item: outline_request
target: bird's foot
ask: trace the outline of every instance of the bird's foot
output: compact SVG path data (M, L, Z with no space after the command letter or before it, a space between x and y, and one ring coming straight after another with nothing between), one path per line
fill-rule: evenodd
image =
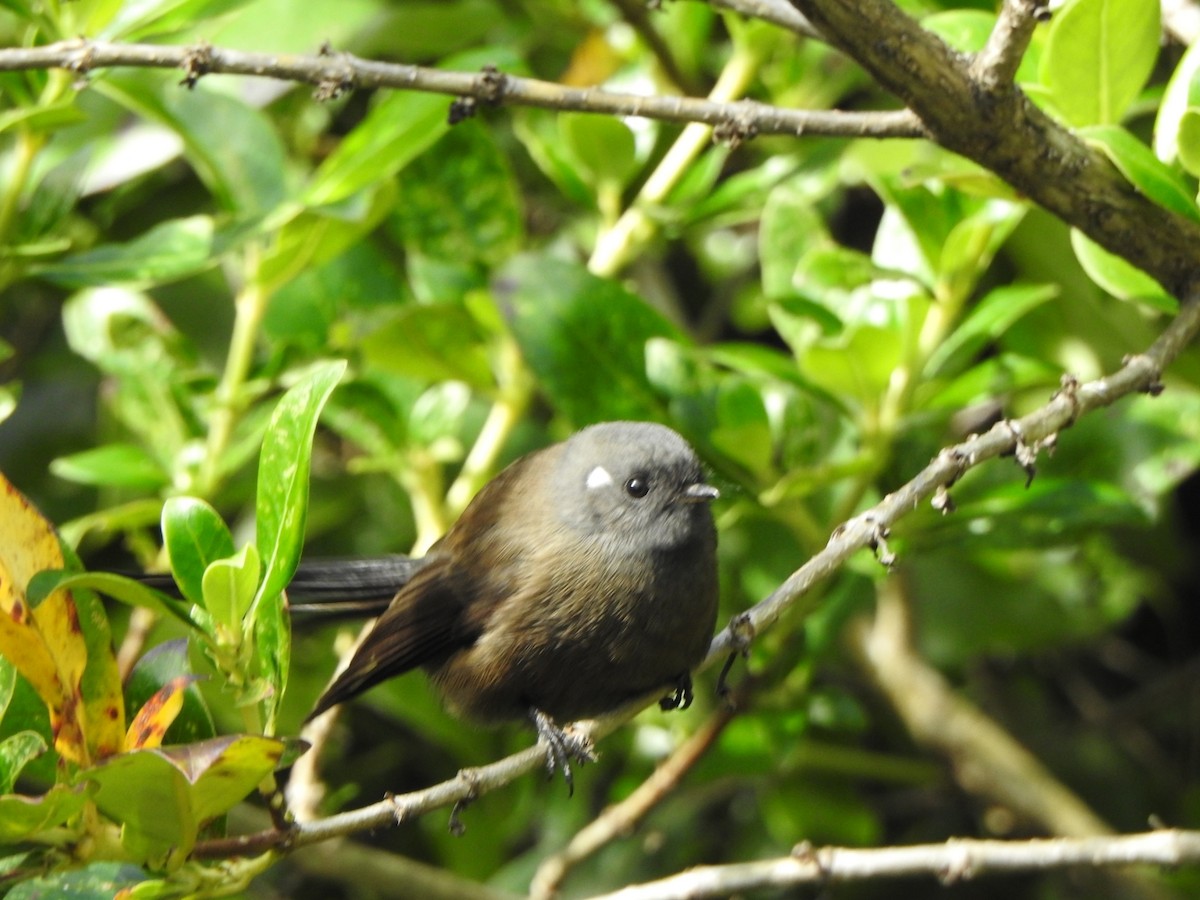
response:
M684 672L677 680L673 692L659 700L660 709L664 711L679 709L687 709L692 704L694 696L690 673Z
M552 777L556 769L561 771L568 787L569 795L573 795L573 775L571 767L572 758L581 765L588 762L594 762L597 758L592 740L588 735L570 728L565 729L557 725L550 716L537 709L531 709L530 716L538 735L539 741L547 746L547 765L548 775Z

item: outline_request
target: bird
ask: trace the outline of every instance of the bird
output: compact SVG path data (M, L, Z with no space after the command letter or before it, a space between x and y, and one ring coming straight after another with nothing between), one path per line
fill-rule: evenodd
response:
M308 721L381 682L420 667L425 670L452 715L483 725L526 720L548 748L547 767L560 770L573 791L570 759L594 759L589 741L559 725L606 714L633 700L662 690L663 709L686 708L693 700L691 672L705 657L715 626L718 602L717 535L709 503L718 497L692 447L673 429L651 422L608 422L588 426L564 441L530 453L505 468L480 490L459 518L419 562L402 563L405 581L350 659L315 704Z

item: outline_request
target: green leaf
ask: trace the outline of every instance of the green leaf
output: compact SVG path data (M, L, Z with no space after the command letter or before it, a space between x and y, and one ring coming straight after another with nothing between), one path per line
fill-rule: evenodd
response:
M960 372L987 344L996 340L1024 315L1059 295L1058 285L1010 285L996 288L979 301L964 321L944 340L930 356L925 369L932 378Z
M86 645L86 666L80 682L80 690L88 747L93 760L119 752L123 745L125 716L121 678L117 663L107 608L95 592L84 585L73 590L79 625ZM76 566L82 566L77 559L69 558L68 562Z
M18 125L30 132L51 132L66 126L80 123L86 119L85 115L76 107L74 98L44 106L22 107L0 113L0 134Z
M115 756L79 774L80 781L96 785L95 800L98 809L121 826L121 845L139 862L160 868L171 860L183 860L191 852L204 817L199 815L197 781L204 772L204 760L211 760L223 748L246 738L225 737L193 745L188 748L138 750ZM238 793L226 809L246 796L274 766L278 756L277 749L268 766L254 769L255 778L248 780L244 777L222 787L221 798L227 798L232 793ZM176 760L176 754L185 754L183 760ZM205 803L207 809L217 804Z
M379 24L381 32L386 34L391 53L398 59L429 58L484 43L492 31L505 28L506 12L488 0L436 0L436 2L410 2L372 9L376 16L385 17Z
M1158 53L1160 30L1160 11L1158 5L1140 0L1072 0L1054 13L1041 62L1040 79L1049 90L1053 106L1072 125L1113 124L1119 121L1144 85L1154 66Z
M526 360L555 406L577 425L604 420L662 418L665 405L646 377L646 344L651 338L666 337L682 343L685 339L668 321L617 282L593 277L583 266L548 257L528 255L517 258L500 272L493 287L496 301L509 323Z
M87 802L87 793L83 788L55 785L44 795L32 797L13 795L0 796L0 844L7 845L15 844L47 830L61 825L79 813ZM15 893L9 892L5 897L12 897Z
M1161 312L1172 314L1178 311L1178 301L1167 292L1155 279L1125 260L1105 250L1077 229L1071 229L1071 244L1083 269L1094 282L1106 291L1119 299L1142 302Z
M172 497L164 503L161 520L163 538L173 576L183 596L203 608L205 602L202 581L206 570L214 561L233 557L234 544L227 526L215 509L201 499L188 497Z
M1181 165L1193 176L1200 175L1200 107L1189 107L1182 116L1179 123L1178 138L1178 158Z
M129 675L125 688L126 709L137 711L160 689L174 679L193 674L188 655L187 640L182 638L161 643L147 652L137 661ZM213 738L216 734L215 724L199 689L194 683L184 690L182 708L166 733L163 744L188 744Z
M410 304L400 309L392 320L363 339L361 348L372 365L382 370L430 381L445 380L459 380L478 388L489 388L494 385L488 337L460 302L445 302L429 305Z
M285 394L278 404L268 426L260 456L256 510L256 545L264 565L263 580L255 601L281 593L290 581L299 558L303 539L309 487L308 480L313 438L321 409L346 370L345 361L335 361L318 366Z
M362 239L394 207L395 185L390 179L351 197L336 205L311 209L287 208L277 217L281 223L259 267L258 278L263 291L277 302L287 302L275 296L276 292L316 266L323 266L335 260Z
M763 208L759 232L759 252L763 290L768 299L793 295L797 289L795 278L800 261L817 246L829 246L831 239L809 193L794 183L788 182L775 187L770 193Z
M188 745L135 751L115 756L78 774L81 781L96 785L94 800L102 813L122 825L122 845L137 860L159 867L171 860L183 861L194 846L200 825L226 812L248 795L279 763L285 750L284 742L259 736L244 735L221 737Z
M428 451L436 458L445 461L460 460L464 452L459 439L470 404L471 394L466 386L458 382L443 382L435 384L425 391L415 400L409 413L407 433L411 443Z
M942 300L953 299L960 302L971 295L1003 244L1022 220L1028 208L1026 204L995 199L984 202L980 208L963 217L951 230L946 239L937 263L937 279L936 296Z
M960 410L968 406L1029 389L1040 389L1046 394L1060 381L1061 369L1050 362L1009 352L1002 352L968 369L947 384L936 381L927 382L917 394L921 399L915 405L922 409Z
M194 439L190 421L181 408L180 395L187 390L184 385L196 366L190 346L148 295L123 288L88 288L74 295L64 306L63 325L71 350L93 363L100 371L114 376L106 392L107 408L136 436L144 447L153 448L158 459L174 461L188 458L184 451Z
M156 491L169 483L169 476L156 459L138 444L111 444L54 459L50 464L50 471L58 477L80 484L129 488L142 491Z
M762 394L749 380L734 376L727 376L718 382L716 408L716 427L709 433L709 439L715 449L744 466L752 472L762 475L770 471L774 448L769 419Z
M423 154L399 174L399 193L392 221L408 252L461 267L491 267L508 259L519 250L524 231L517 185L498 144L481 122L463 122L451 130L439 141L436 153ZM427 302L450 299L459 295L432 292L414 284L414 293Z
M1127 130L1114 126L1097 126L1080 129L1080 135L1090 144L1101 149L1126 179L1151 200L1167 209L1199 222L1200 214L1192 191L1178 173L1155 157L1152 151Z
M264 112L238 98L203 81L193 90L180 90L174 77L168 80L142 72L113 75L96 84L100 92L138 116L163 125L183 141L185 157L222 207L246 217L222 234L222 244L228 245L255 234L252 228L243 227L250 217L267 213L280 204L286 195L284 149L278 133Z
M265 734L274 734L276 730L276 717L286 689L290 670L291 638L290 621L282 592L264 596L258 604L253 623L253 637L258 673L268 689L263 699L266 713L263 728Z
M13 791L17 779L27 763L46 752L49 746L44 738L35 731L23 730L0 741L0 795L9 794Z
M252 604L259 581L261 566L255 546L248 544L230 558L216 560L209 564L203 575L203 589L205 600L205 607L217 622L225 625L231 634L240 636L242 632L242 619Z
M29 581L28 596L30 604L36 606L57 589L70 590L81 589L95 591L132 606L144 607L157 613L169 615L189 625L191 621L185 609L178 601L135 580L115 573L60 570L42 570Z
M120 5L118 13L98 37L110 40L119 38L129 42L153 35L159 36L194 27L207 19L229 12L247 4L250 0L143 0Z
M124 244L110 244L69 256L56 263L33 268L36 273L57 284L74 287L122 285L130 287L150 287L177 280L202 272L215 264L213 220L207 216L195 216L188 218L171 220L155 226L136 239Z
M621 188L632 177L638 165L634 135L624 122L606 115L567 112L559 115L558 124L564 147L576 163L583 179L594 185L610 184Z
M449 98L434 93L388 92L323 163L314 175L302 199L305 205L324 205L338 202L377 182L389 179L439 139L449 127L448 120ZM456 55L444 61L440 68L460 70L478 70L487 64L505 68L517 63L512 51L498 48L483 48Z
M557 116L541 110L523 109L516 111L513 118L514 132L539 169L571 202L586 207L594 204L594 194L580 176L576 166L563 147L557 125Z
M0 721L4 720L4 713L7 709L12 699L16 682L16 670L12 663L0 655Z
M1200 105L1200 43L1193 43L1183 54L1169 80L1161 101L1155 121L1153 145L1155 155L1169 166L1177 160L1192 175L1200 174L1200 122L1196 122Z
M400 447L405 443L406 421L402 413L387 393L374 383L357 380L344 384L330 399L323 412L323 421L333 430L358 446L369 456L383 458L398 457Z
M802 370L810 380L836 396L847 398L856 398L866 406L877 402L888 384L894 370L901 362L903 350L899 334L895 330L869 326L862 326L848 331L844 337L808 348L800 358Z
M1124 561L1096 526L1086 526L1069 538L1048 537L1036 513L1003 526L1004 537L1023 542L1018 529L1025 523L1036 527L1024 537L1022 549L990 552L976 545L970 553L941 534L947 544L910 557L915 590L921 591L922 611L919 639L922 650L941 665L959 666L984 654L1015 654L1047 649L1094 638L1128 617L1151 588L1153 577ZM1064 492L1065 503L1089 502L1088 488L1080 484L1077 490ZM982 542L990 540L985 534L991 520L972 520ZM962 597L986 597L986 603L962 604Z
M58 871L21 882L5 895L8 900L42 900L53 897L75 900L110 900L135 890L137 885L149 882L145 872L139 867L126 862L92 862L82 868Z
M390 248L371 242L357 240L342 252L324 264L316 264L312 257L305 256L313 265L300 271L273 294L263 319L263 336L273 344L299 347L313 354L327 353L329 348L345 340L344 324L351 317L404 306L409 290L395 267L395 258ZM368 223L348 224L342 219L337 227L353 231L356 227L369 228ZM372 212L371 223L377 220L376 212ZM294 260L287 261L289 274Z

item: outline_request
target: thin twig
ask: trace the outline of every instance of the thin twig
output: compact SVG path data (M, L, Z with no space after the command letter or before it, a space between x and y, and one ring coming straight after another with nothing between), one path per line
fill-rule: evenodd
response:
M809 884L920 877L950 884L985 876L1031 872L1075 866L1095 867L1120 867L1137 864L1176 866L1200 861L1200 831L1164 830L1123 836L1012 841L954 839L943 843L872 849L798 846L791 856L735 865L698 867L658 881L632 886L590 900L676 900L731 896L757 890L779 890Z
M793 6L785 0L707 0L712 6L739 13L750 18L755 18L774 24L805 37L820 38L820 32Z
M556 895L560 885L571 869L609 843L632 832L636 825L672 791L678 786L684 776L714 744L721 733L738 712L742 704L736 702L724 704L713 713L702 727L693 734L624 800L607 808L576 834L562 851L543 860L534 876L530 889L530 897L536 900L547 900Z
M984 48L977 55L972 64L972 71L985 90L993 90L1012 83L1037 24L1045 16L1046 0L1004 0L995 25Z
M851 644L863 670L891 705L918 744L932 748L948 760L960 785L973 797L983 797L1010 810L1023 821L1032 822L1051 834L1067 837L1085 837L1113 833L1109 826L998 724L957 693L939 672L918 656L912 644L908 600L903 594L903 578L894 575L879 582L876 612L872 620L855 622L849 630Z
M40 47L0 49L0 71L65 68L82 76L97 69L119 67L182 69L186 73L185 82L216 73L269 77L315 85L322 96L334 96L354 88L388 88L421 91L557 110L600 113L682 123L694 122L750 128L759 134L792 135L836 135L850 137L925 137L919 122L906 111L864 112L783 109L752 101L719 103L694 98L633 95L592 88L578 88L505 74L460 72L360 59L349 54L281 55L240 51L203 44L191 47L93 42L80 39Z
M675 89L687 93L699 93L699 86L679 66L670 47L655 27L650 18L645 0L609 0L618 10L626 21L637 33L657 63L663 74Z
M987 459L1016 452L1020 447L1032 448L1075 421L1079 416L1135 392L1157 392L1162 371L1200 331L1200 298L1195 298L1183 305L1178 315L1144 353L1129 357L1115 373L1080 385L1068 380L1047 404L1019 420L1002 420L987 432L942 450L917 476L869 510L840 526L825 546L772 593L719 634L711 645L707 662L718 660L744 643L742 635L758 633L772 625L786 609L815 583L840 568L848 557L862 548L876 546L892 524L942 488L950 486L966 471Z

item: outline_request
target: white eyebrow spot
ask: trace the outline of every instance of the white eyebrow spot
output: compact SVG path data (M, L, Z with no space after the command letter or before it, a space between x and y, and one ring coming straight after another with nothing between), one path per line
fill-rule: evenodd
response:
M607 469L598 465L590 471L586 479L586 486L590 489L599 488L613 484L613 478Z

